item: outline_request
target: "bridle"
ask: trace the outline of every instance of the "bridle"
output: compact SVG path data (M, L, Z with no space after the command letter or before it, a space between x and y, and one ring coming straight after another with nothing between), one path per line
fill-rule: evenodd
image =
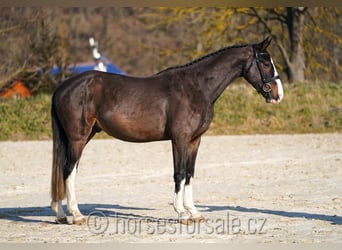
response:
M270 95L270 93L272 90L270 83L271 82L275 80L280 79L279 75L274 76L270 78L266 79L265 74L261 66L260 60L259 56L263 54L267 54L264 52L258 53L256 48L256 44L254 44L252 45L253 49L254 59L255 59L259 73L261 77L262 81L263 84L261 88L259 86L258 88L258 92L262 92L267 93ZM252 66L254 62L254 60L253 60L248 68L245 73L247 73L250 69Z

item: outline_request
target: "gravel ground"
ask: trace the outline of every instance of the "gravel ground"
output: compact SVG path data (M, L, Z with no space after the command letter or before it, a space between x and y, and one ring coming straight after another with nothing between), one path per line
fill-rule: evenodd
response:
M76 193L80 209L87 217L87 225L55 225L54 214L49 207L50 202L49 191L51 170L52 146L51 141L0 142L0 167L1 173L0 192L0 242L220 242L342 242L342 134L281 135L219 136L203 137L199 152L194 183L194 198L196 205L205 217L205 222L185 226L175 223L176 215L171 204L173 197L173 173L170 141L141 144L128 143L117 140L92 140L86 148L81 159L76 184Z

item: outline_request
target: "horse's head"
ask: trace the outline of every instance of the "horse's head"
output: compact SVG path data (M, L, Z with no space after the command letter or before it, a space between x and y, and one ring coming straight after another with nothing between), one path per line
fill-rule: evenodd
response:
M255 89L264 97L267 103L271 103L275 104L280 103L284 96L282 84L272 59L270 55L266 50L270 43L272 38L268 37L263 41L261 43L252 45L253 52L247 61L243 71L242 75L248 82L252 84Z

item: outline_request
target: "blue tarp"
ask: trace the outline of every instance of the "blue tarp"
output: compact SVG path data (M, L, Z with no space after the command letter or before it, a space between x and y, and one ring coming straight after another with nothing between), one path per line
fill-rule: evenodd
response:
M74 74L78 74L86 71L93 70L96 68L97 64L95 63L91 63L87 64L84 64L72 66L67 67L68 73ZM106 60L103 60L106 67L106 72L120 74L124 75L126 73L120 69L112 63L105 59ZM53 67L50 71L50 74L54 76L54 75L61 74L62 72L61 68L57 67Z

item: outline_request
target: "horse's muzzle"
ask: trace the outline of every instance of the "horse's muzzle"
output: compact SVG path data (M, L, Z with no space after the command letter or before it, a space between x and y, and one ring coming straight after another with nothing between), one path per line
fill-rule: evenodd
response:
M275 99L266 98L266 103L279 104L280 103L282 98L278 97L279 98Z

